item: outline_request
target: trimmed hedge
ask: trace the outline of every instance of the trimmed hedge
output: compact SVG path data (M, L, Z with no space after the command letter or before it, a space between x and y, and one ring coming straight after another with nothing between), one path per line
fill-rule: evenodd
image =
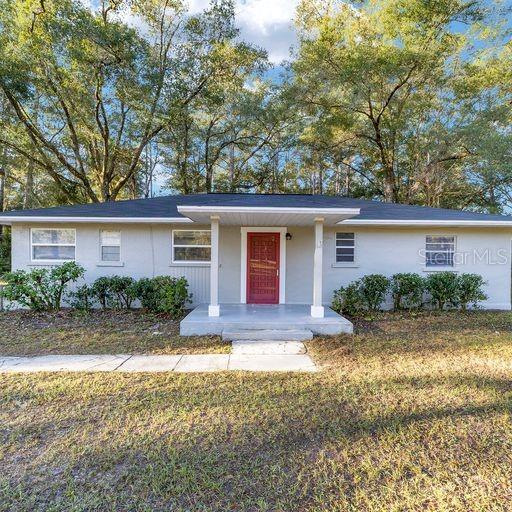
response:
M153 312L170 314L173 318L177 318L183 315L186 305L191 302L192 296L188 291L188 283L185 277L158 276L151 279L147 278L139 280L135 287L137 296L140 300L143 307Z
M422 307L423 303L425 288L425 279L419 275L414 273L397 273L392 276L391 283L391 293L393 300L393 304L394 310L411 309Z
M37 268L29 271L19 270L5 274L3 278L7 284L3 290L3 297L10 302L15 302L32 310L37 311L54 311L60 309L63 297L69 284L76 281L83 276L85 272L84 268L74 262L67 262L61 265L50 268Z
M335 291L333 295L332 307L335 311L353 316L357 316L366 312L375 312L381 309L389 291L393 302L393 309L397 310L421 308L428 304L435 309L442 310L448 308L455 308L465 310L470 306L477 307L479 302L488 299L482 289L486 283L481 275L465 273L459 275L449 271L430 273L426 278L414 273L396 273L391 279L379 274L373 274L365 276Z
M130 309L138 299L143 307L153 312L170 314L174 319L182 316L186 307L191 301L192 296L188 291L188 283L185 277L160 276L153 278L144 278L137 281L128 276L106 276L98 278L92 285L83 284L70 293L67 289L69 284L75 282L85 274L84 268L72 261L49 269L34 269L28 272L22 270L6 274L4 279L7 283L3 291L3 297L9 301L17 303L35 311L54 311L60 309L63 297L67 296L70 306L78 310L89 311L98 305L104 309Z
M94 308L95 305L100 305L102 309L130 309L137 298L137 291L136 287L137 283L134 279L128 276L115 276L104 276L97 279L91 286L85 285L80 286L76 291L70 294L72 307L82 310L88 310Z
M471 305L476 308L479 302L487 299L487 295L483 292L482 287L486 284L482 276L477 274L465 273L458 275L452 272L445 271L430 274L426 280L426 288L431 297L431 301L437 309L442 310L446 308L458 308L465 310Z
M458 282L457 275L452 272L444 271L446 272L435 272L430 274L426 279L426 289L429 293L431 302L436 309L443 310L447 306L456 307L458 298L458 291L457 293Z

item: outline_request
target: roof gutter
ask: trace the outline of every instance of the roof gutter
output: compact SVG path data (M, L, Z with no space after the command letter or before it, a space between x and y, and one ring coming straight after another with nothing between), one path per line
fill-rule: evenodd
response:
M411 220L387 220L355 219L348 219L337 223L341 225L362 226L388 226L417 227L421 226L458 227L508 227L512 229L512 220L503 221L495 220Z
M0 224L7 225L11 225L14 223L99 223L112 224L116 223L139 224L165 224L192 223L192 220L184 217L122 217L84 217L62 216L8 216L0 217Z
M218 206L196 206L182 205L177 207L178 212L183 214L196 213L277 213L324 215L357 215L361 212L359 208L321 208L299 207L272 207Z

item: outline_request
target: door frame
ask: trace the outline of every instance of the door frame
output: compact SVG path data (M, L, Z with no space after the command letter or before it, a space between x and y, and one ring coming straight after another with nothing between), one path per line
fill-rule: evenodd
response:
M280 237L277 233L269 232L255 232L247 231L247 249L248 247L247 264L248 271L247 276L247 302L257 304L279 304L280 290L279 278L280 270ZM257 300L252 296L253 286L251 286L250 271L250 265L252 254L251 241L255 239L261 239L263 236L265 240L270 241L274 245L273 250L277 259L275 262L275 267L276 273L273 277L273 286L275 287L272 294L272 299L267 301L259 299Z
M280 249L279 260L279 304L285 304L286 263L286 237L287 227L241 227L241 265L240 288L240 303L245 304L247 303L247 265L248 233L269 232L280 234L280 241L279 245Z

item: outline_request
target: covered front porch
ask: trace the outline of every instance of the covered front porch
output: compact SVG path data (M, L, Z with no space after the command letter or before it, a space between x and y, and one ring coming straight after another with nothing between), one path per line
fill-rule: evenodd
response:
M324 254L324 226L332 227L358 214L360 210L353 208L286 207L269 207L219 206L179 206L178 211L199 225L210 225L211 249L209 280L209 302L198 306L181 323L181 335L194 335L221 334L225 331L260 330L303 330L315 334L332 335L352 331L352 323L324 305L323 286ZM239 284L239 303L234 301L233 286ZM231 292L229 300L220 300L220 288L225 298L227 287Z
M308 330L317 335L334 335L342 333L352 333L352 323L329 308L324 308L324 316L319 318L311 315L310 305L304 304L277 304L273 305L249 304L222 304L220 308L222 312L220 316L209 316L207 303L197 307L180 322L180 334L185 336L196 335L222 335L223 331L258 330Z

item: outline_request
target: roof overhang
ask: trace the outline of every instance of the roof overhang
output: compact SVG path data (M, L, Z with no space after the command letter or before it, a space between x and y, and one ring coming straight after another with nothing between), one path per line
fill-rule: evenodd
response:
M209 224L212 217L218 217L220 224L242 226L304 226L313 225L316 219L321 218L326 225L333 225L360 214L360 208L320 208L298 207L254 207L232 206L198 206L182 205L177 207L179 213L187 217L196 223Z
M166 224L189 223L194 222L188 218L182 217L120 217L94 217L54 216L7 216L5 217L0 217L0 225L11 225L14 223L95 223L114 224L118 223L129 224Z
M371 226L394 227L505 227L512 228L512 221L488 220L393 220L354 219L349 219L342 222L343 225L358 226Z
M226 225L259 226L312 225L316 218L323 218L326 225L331 226L335 225L379 227L439 227L456 228L481 227L512 228L512 221L504 220L410 220L372 219L359 219L353 218L359 214L359 209L345 208L310 208L248 207L214 207L178 206L178 210L185 217L111 217L57 216L29 216L25 215L0 217L0 225L11 225L17 223L45 223L49 224L62 223L137 224L187 224L194 223L209 224L212 216L219 217L220 223Z

